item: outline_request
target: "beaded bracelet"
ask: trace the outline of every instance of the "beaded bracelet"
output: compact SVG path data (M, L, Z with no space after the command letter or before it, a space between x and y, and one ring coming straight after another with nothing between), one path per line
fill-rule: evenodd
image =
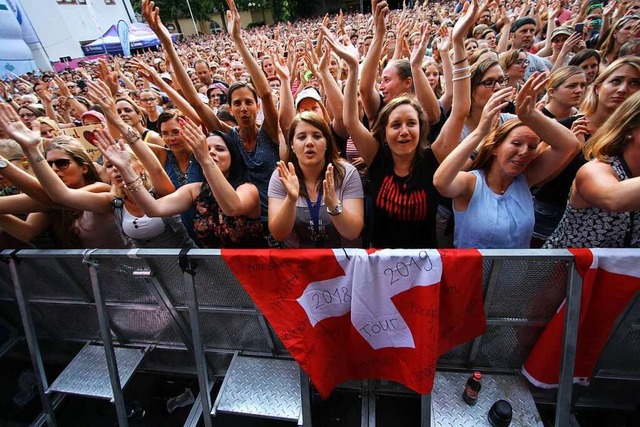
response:
M127 144L133 144L139 140L141 139L140 134L131 127L130 126L128 130L127 131L123 136Z
M452 65L456 65L460 64L465 61L468 60L468 57L465 56L464 58L458 61L453 63Z
M138 183L133 186L128 186L127 188L129 192L135 192L139 190L143 187L144 184L143 183L141 179Z
M456 77L451 80L453 82L466 79L471 77L471 74L467 74L467 75Z
M142 184L142 179L139 175L135 180L129 183L124 183L123 187L126 189L131 190L133 187L138 186Z
M459 68L457 69L453 69L453 71L451 72L455 73L453 74L463 72L469 70L470 70L470 66L466 66L466 67Z

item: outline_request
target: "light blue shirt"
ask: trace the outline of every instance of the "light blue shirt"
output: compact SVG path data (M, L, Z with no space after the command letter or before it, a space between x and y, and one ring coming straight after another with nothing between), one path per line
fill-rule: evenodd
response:
M455 225L454 232L454 246L458 248L505 249L529 248L535 222L532 198L525 176L521 174L516 177L503 195L494 193L486 182L484 171L478 170L471 171L476 177L476 182L473 194L465 211L454 210Z

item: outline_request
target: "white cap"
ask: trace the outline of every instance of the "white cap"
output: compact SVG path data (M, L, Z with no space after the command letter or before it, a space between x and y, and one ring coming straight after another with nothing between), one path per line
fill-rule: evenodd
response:
M318 91L313 88L306 88L298 93L295 100L295 108L297 109L299 104L302 100L307 98L311 98L321 103L322 101Z
M163 79L168 80L172 82L173 80L171 76L168 72L167 72L160 74L160 76Z

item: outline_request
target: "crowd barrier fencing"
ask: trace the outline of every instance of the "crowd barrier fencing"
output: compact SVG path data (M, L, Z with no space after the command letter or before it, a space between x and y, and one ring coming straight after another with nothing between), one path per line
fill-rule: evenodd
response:
M176 360L195 368L199 383L199 395L185 424L195 426L202 414L206 427L211 425L210 413L216 413L210 397L213 377L224 377L239 355L267 360L291 360L287 350L223 260L219 250L140 249L136 250L4 250L0 255L4 263L0 263L0 319L16 331L22 330L28 346L37 381L43 412L34 424L55 426L55 409L67 392L83 388L78 394L111 399L115 404L119 425L127 426L123 388L139 366L161 371L175 371ZM552 395L556 405L556 426L577 423L571 414L572 406L592 391L591 387L575 393L572 378L575 357L582 280L575 267L573 254L565 250L483 250L483 290L487 330L485 334L446 353L438 360L438 372L478 370L491 374L506 374L521 379L520 368L545 327L565 298L567 307L559 389ZM626 385L640 379L640 296L636 297L619 320L594 373L594 378L602 377ZM39 342L57 340L85 343L83 356L104 352L108 377L100 384L61 384L65 379L59 377L49 386ZM375 425L375 396L385 392L385 382L363 381L362 426ZM311 425L310 389L308 378L301 370L297 394L300 425ZM435 425L432 395L422 396L422 426ZM153 354L170 354L164 361L147 357ZM14 336L5 346L19 341Z

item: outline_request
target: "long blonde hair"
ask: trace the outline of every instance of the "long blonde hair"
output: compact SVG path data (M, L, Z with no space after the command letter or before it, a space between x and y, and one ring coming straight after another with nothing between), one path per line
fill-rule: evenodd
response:
M611 163L614 157L621 156L633 137L632 132L640 126L640 92L636 92L617 108L611 116L584 145L583 152L586 159L597 159L606 163Z
M599 102L598 93L599 88L603 85L605 81L609 78L621 67L627 65L636 69L640 75L640 58L631 56L629 57L623 57L618 59L613 62L601 73L598 76L590 87L580 109L580 112L588 116L594 114L597 110Z

